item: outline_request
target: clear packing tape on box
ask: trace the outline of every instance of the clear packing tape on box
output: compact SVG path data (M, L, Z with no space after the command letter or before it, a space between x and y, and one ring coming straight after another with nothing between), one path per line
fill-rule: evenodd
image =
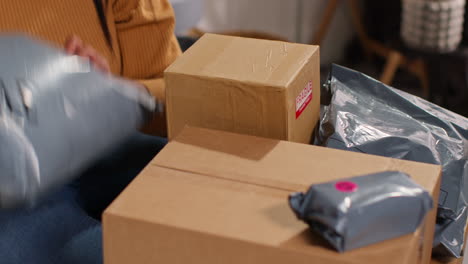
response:
M333 148L440 165L443 167L440 197L438 204L438 215L434 245L438 249L456 257L460 257L464 242L464 232L467 219L468 189L468 119L417 97L383 84L363 74L337 65L333 65L330 79L324 86L322 101L322 113L321 122L315 144Z
M428 192L412 181L407 174L395 171L389 171L356 177L311 186L307 193L296 193L291 195L289 199L290 205L298 218L309 224L312 229L321 235L340 252L346 251L362 247L385 240L401 236L416 231L424 219L425 215L433 208L432 199Z
M70 56L57 49L20 35L0 35L0 56L2 60L0 68L0 208L2 209L35 204L46 193L70 181L93 162L137 130L149 116L150 111L155 110L155 103L150 95L135 88L133 84L107 75L93 69L89 62L76 56Z

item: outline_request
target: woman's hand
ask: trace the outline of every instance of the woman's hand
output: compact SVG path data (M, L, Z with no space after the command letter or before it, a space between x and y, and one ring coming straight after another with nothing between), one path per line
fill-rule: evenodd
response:
M94 67L100 70L105 73L110 73L110 67L105 57L100 54L92 47L84 44L82 40L76 35L71 35L66 42L65 47L66 52L71 55L77 55L90 60ZM140 90L147 93L149 92L146 87L134 81L134 86Z
M72 35L72 36L68 38L65 44L65 49L68 54L73 55L77 55L90 60L94 67L101 71L106 73L110 73L110 67L108 62L105 57L100 54L92 47L84 44L82 40L76 35Z

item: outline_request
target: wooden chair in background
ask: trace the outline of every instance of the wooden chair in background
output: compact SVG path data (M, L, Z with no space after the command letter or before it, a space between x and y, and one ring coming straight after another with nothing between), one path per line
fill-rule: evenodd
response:
M358 0L329 0L320 25L310 44L321 45L328 32L329 26L332 21L339 4L342 2L347 2L352 18L352 23L357 34L366 56L368 58L372 55L377 55L385 59L385 65L380 76L379 80L384 83L390 85L392 84L396 71L400 68L407 70L418 78L420 82L422 90L422 94L424 98L429 98L430 94L430 90L429 77L427 71L427 65L424 58L418 56L410 57L400 50L389 47L371 38L367 33L365 26L363 22L360 8L360 4Z

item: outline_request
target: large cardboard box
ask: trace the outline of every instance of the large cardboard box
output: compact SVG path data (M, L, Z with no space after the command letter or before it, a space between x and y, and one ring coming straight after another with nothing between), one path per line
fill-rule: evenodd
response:
M168 131L169 138L173 138L187 125L229 131L239 133L305 143L309 143L312 134L319 117L320 93L320 67L318 46L313 46L281 42L206 34L168 68L165 72Z
M429 263L435 224L435 209L428 214L423 225L415 233L341 254L330 248L324 240L309 231L308 226L297 220L288 203L288 196L291 192L307 190L310 184L389 170L397 170L405 172L432 194L434 201L438 200L441 170L439 166L399 160L294 143L196 128L187 128L160 153L113 203L105 212L103 217L104 243L104 258L106 264L149 263L194 264L268 264L353 263L406 264Z

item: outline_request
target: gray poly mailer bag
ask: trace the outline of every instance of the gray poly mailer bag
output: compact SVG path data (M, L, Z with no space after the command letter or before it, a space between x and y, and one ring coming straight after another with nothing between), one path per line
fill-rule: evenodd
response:
M0 208L10 208L22 205L32 205L46 192L70 180L99 157L137 130L155 107L154 99L128 82L120 80L94 70L86 61L23 36L11 35L0 35L0 56L2 61L0 68Z
M436 228L435 233L433 244L433 253L436 257L440 257L443 259L450 253L452 257L454 254L449 252L462 252L464 248L463 247L464 243L458 243L458 239L464 237L465 228L467 216L467 208L465 207L459 215L454 219L438 217L436 224ZM448 248L451 251L447 252Z
M322 99L322 115L320 125L315 144L333 148L402 159L441 165L443 169L440 197L438 203L438 231L435 241L439 241L448 251L452 255L459 258L464 241L463 235L466 218L465 209L467 205L468 191L468 119L417 97L383 84L363 74L337 65L333 65L330 79L325 86L329 91L323 91L324 99L328 93L328 102Z
M316 232L323 236L337 251L342 252L366 246L375 243L414 232L420 226L426 215L434 207L430 194L417 184L411 180L407 174L395 171L383 172L315 185L311 186L307 193L295 193L290 196L290 205L299 219L304 221Z

